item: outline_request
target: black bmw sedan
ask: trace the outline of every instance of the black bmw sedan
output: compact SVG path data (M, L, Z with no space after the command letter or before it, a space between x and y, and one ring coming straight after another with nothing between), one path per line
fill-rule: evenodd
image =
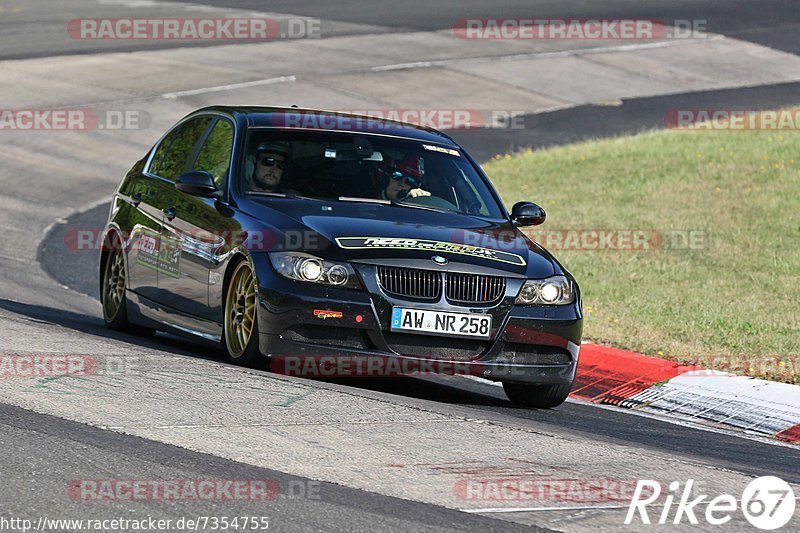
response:
M575 279L545 249L525 236L518 228L543 223L546 213L534 203L520 202L509 213L483 171L455 141L440 131L364 116L293 108L213 107L198 110L176 123L127 174L113 194L99 272L104 319L109 328L147 334L159 330L220 342L233 362L249 365L272 363L272 370L299 375L388 375L421 372L461 373L501 382L512 402L525 407L556 407L566 399L575 376L582 334L581 296Z

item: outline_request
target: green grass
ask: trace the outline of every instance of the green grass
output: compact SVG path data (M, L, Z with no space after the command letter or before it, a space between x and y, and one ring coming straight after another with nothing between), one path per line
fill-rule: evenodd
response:
M800 132L658 131L628 137L595 141L495 158L485 168L508 206L523 199L538 202L547 212L547 222L536 231L575 229L698 230L710 235L710 245L698 249L642 251L605 251L551 250L581 284L585 314L585 338L591 341L684 362L696 362L704 366L790 382L800 382L800 142Z

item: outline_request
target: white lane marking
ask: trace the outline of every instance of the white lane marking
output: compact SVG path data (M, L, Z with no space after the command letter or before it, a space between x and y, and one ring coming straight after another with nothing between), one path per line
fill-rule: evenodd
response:
M143 426L116 426L104 425L96 426L102 429L117 430L150 430L173 429L200 429L219 428L223 429L230 428L281 427L325 426L374 425L418 424L445 423L464 423L483 422L479 419L457 418L426 418L402 421L380 421L376 420L360 421L316 422L287 422L265 423L231 424L188 424Z
M162 94L160 97L167 99L175 99L181 97L234 90L253 87L270 85L279 83L292 82L297 80L296 76L284 76L278 77L226 85L208 87Z
M281 12L272 12L257 10L238 8L225 7L195 3L154 0L95 0L102 5L108 5L119 6L129 8L145 8L149 9L156 8L168 9L170 8L182 11L193 11L225 15L230 18L237 16L244 17L244 16L257 17L287 18L307 20L319 20L317 18L289 13Z
M372 67L371 71L378 72L419 68L442 67L452 65L487 63L501 61L521 61L531 59L549 59L615 52L624 52L644 50L665 48L683 45L690 42L705 43L710 41L727 39L724 35L712 35L707 38L687 40L677 40L649 43L631 44L616 46L608 46L558 51L548 52L535 52L509 55L456 58L438 60L401 63Z
M505 513L524 512L547 511L566 511L581 510L604 509L623 509L628 508L628 505L589 505L587 506L576 506L562 507L558 506L546 507L498 508L459 509L460 511L473 514L480 513Z
M421 61L386 65L371 67L371 71L377 72L399 70L418 68L427 68L435 66L441 66L446 61L454 61L452 60L442 60L438 61Z

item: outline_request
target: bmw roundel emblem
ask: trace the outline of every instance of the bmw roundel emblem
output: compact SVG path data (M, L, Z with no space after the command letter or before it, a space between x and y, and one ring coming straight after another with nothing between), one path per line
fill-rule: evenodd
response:
M435 263L439 265L444 265L448 263L447 259L441 256L436 255L431 258L431 260Z

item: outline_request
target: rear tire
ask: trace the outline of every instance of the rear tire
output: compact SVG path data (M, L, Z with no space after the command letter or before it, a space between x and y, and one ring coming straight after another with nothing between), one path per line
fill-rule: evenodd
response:
M112 250L108 255L104 264L101 288L101 301L105 326L111 330L130 333L148 337L156 334L154 329L137 325L130 322L127 315L127 299L126 295L127 285L127 276L124 253L117 239Z
M503 387L506 394L510 401L518 407L529 408L553 408L562 404L567 398L573 384L559 385L539 385L507 382L503 382Z
M266 360L259 351L259 338L257 312L258 303L256 278L248 262L244 260L235 266L226 290L224 304L224 323L223 342L230 363L251 367L265 367Z

